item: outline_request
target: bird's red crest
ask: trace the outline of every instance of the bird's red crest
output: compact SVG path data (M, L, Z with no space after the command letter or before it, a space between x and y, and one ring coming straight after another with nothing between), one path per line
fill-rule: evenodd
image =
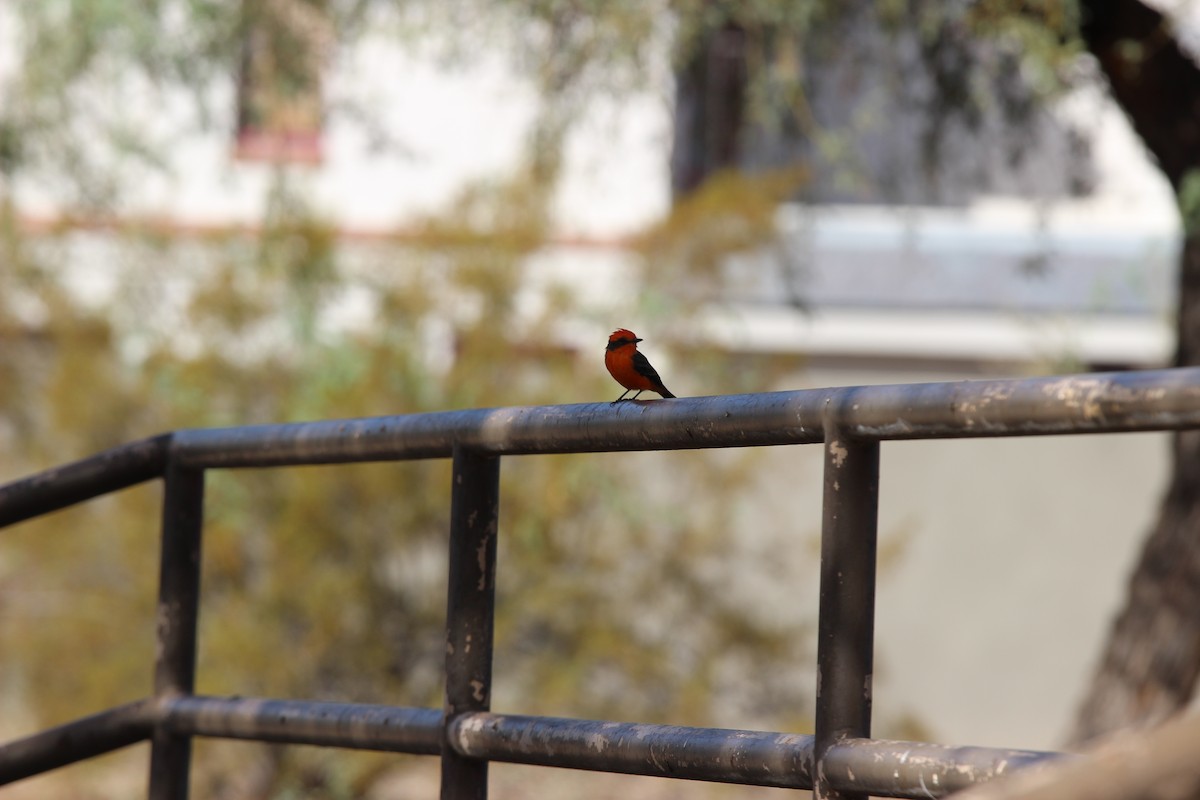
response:
M636 340L638 337L632 332L627 329L620 328L611 333L608 340L610 343L616 341L623 339Z

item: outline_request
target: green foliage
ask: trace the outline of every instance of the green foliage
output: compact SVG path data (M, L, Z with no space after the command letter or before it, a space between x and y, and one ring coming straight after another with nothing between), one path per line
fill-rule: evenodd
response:
M1177 198L1184 230L1189 235L1195 235L1200 229L1200 170L1192 170L1184 175L1177 193Z
M369 254L343 243L294 196L281 189L261 236L191 242L124 240L121 285L139 287L99 304L66 280L70 235L13 243L29 266L3 274L3 310L18 341L0 351L0 366L21 390L0 397L0 416L12 436L6 478L162 429L426 411L465 407L607 399L615 391L600 366L601 344L584 357L558 347L551 332L572 310L569 292L531 318L514 303L524 258L543 241L545 213L537 191L521 180L471 189L443 218L427 220L420 239ZM753 478L753 458L714 459L699 452L651 456L566 456L507 460L504 469L497 699L511 710L712 723L712 700L734 686L733 665L754 663L761 679L742 702L750 717L794 720L804 701L788 676L805 653L804 640L775 617L746 612L722 589L739 543L729 538L731 498ZM449 473L445 462L209 473L199 683L200 692L439 705ZM151 676L158 489L142 488L9 531L0 560L11 570L3 645L43 725L147 693ZM246 746L216 749L197 764L203 783L213 791L233 770L268 774L254 791L268 796L315 780L309 751ZM339 754L318 770L322 781L368 782L382 767L379 757ZM324 321L352 291L367 297L371 316L359 329L339 330ZM18 320L19 297L44 309L33 322ZM449 348L432 344L430 332L448 324ZM647 483L645 476L666 470L677 480ZM165 275L162 264L191 264Z
M710 283L719 279L722 267L731 254L755 252L774 239L776 232L776 220L779 204L792 196L805 183L806 175L802 169L793 168L748 175L730 170L716 174L697 190L677 203L671 214L640 237L639 248L648 262L654 265L654 281L660 285Z

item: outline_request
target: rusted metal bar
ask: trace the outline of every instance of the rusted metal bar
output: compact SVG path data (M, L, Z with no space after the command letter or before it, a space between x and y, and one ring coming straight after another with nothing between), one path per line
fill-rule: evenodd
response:
M176 734L429 755L439 754L443 740L443 713L438 709L253 698L224 698L193 695L142 700L109 710L0 746L0 784L8 783L118 749L150 737L156 725ZM798 734L582 720L475 712L458 715L449 726L449 741L454 750L467 758L694 780L801 789L812 788L813 736ZM828 783L841 790L904 798L939 797L1038 763L1064 758L1062 754L881 740L847 740L828 749L823 764Z
M0 528L143 482L162 475L171 436L165 434L119 446L81 460L50 469L22 479L0 486Z
M623 403L614 407L607 403L479 409L363 419L219 429L179 431L179 454L189 463L214 467L257 467L304 463L328 463L448 457L456 445L495 455L634 450L687 449L821 441L819 421L810 429L796 417L796 393L766 394ZM804 405L818 408L823 395L813 392Z
M548 453L684 449L814 443L823 441L828 407L838 409L832 421L858 439L962 438L1182 429L1200 426L1200 368L1025 379L854 387L625 403L613 407L607 403L469 410L364 419L183 431L175 433L174 453L187 464L208 467L247 467L448 457L454 445L498 455Z
M148 739L156 723L174 734L434 755L442 751L443 713L437 709L270 699L181 696L156 701L149 699L116 708L0 746L0 783L8 783ZM449 740L455 751L468 758L672 778L803 789L812 788L813 737L809 735L480 713L459 714L450 726ZM909 798L940 797L1034 764L1064 757L1059 754L880 740L847 740L827 750L822 767L830 784L840 790Z
M460 716L451 723L450 742L457 752L476 758L517 763L697 780L805 789L811 788L812 735L581 720L486 713L473 713Z
M308 701L244 698L220 698L192 695L164 699L157 704L161 725L171 733L184 736L202 736L435 755L441 752L443 734L442 711L435 709Z
M830 746L825 752L821 763L824 780L836 790L855 794L907 798L924 798L941 797L1033 765L1071 757L1059 753L943 745L902 741L849 739Z
M0 486L0 527L160 475L168 446L175 462L195 467L256 467L450 457L454 444L497 455L517 454L685 449L815 443L822 442L826 407L839 407L837 422L856 438L883 439L962 438L1182 429L1200 427L1200 367L999 381L979 381L838 388L625 403L612 407L607 403L469 410L373 418L181 431L118 447L85 460Z
M813 789L816 738L812 735L524 716L481 712L459 716L451 727L450 745L465 755L496 761L673 778L799 789ZM948 746L906 741L847 739L827 748L822 762L823 778L830 789L841 793L912 798L939 797L1031 765L1065 757L1061 754L1022 750Z
M446 641L444 722L447 736L454 721L460 714L489 710L491 692L500 461L498 457L456 446L453 455ZM466 757L449 747L442 750L441 795L444 800L484 800L487 796L487 761Z
M156 698L170 698L192 694L194 688L200 582L200 568L204 488L204 471L171 463L167 467L165 476L161 548L161 566L157 620L157 656L154 685ZM154 732L150 763L149 800L184 800L188 795L191 748L190 737L159 728Z
M103 754L148 739L153 729L154 711L152 701L142 700L113 708L13 741L0 745L0 784L6 784Z
M847 739L870 736L873 667L875 582L879 465L879 442L853 439L833 422L826 429L818 636L818 667L815 718L816 738L817 780L814 789L817 798L866 799L865 793L841 791L829 782L822 760L830 747Z

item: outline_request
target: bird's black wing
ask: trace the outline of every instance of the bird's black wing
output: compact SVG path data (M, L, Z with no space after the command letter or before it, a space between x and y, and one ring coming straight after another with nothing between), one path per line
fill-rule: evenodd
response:
M639 351L635 351L632 360L634 368L639 374L657 384L661 386L662 381L658 373L645 356Z
M652 382L657 387L653 390L666 397L675 397L664 385L658 373L645 356L639 351L634 351L632 362L634 368L638 373Z

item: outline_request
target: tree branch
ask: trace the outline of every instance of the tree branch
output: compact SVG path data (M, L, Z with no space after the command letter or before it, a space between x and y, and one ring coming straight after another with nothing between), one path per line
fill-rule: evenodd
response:
M1189 171L1200 166L1200 70L1194 60L1183 51L1164 16L1137 0L1083 0L1081 33L1089 50L1097 59L1109 81L1113 95L1177 192Z
M1200 795L1200 715L1192 714L1168 722L1152 730L1126 731L1105 741L1083 757L1057 760L1020 770L955 795L956 800L1193 800Z

